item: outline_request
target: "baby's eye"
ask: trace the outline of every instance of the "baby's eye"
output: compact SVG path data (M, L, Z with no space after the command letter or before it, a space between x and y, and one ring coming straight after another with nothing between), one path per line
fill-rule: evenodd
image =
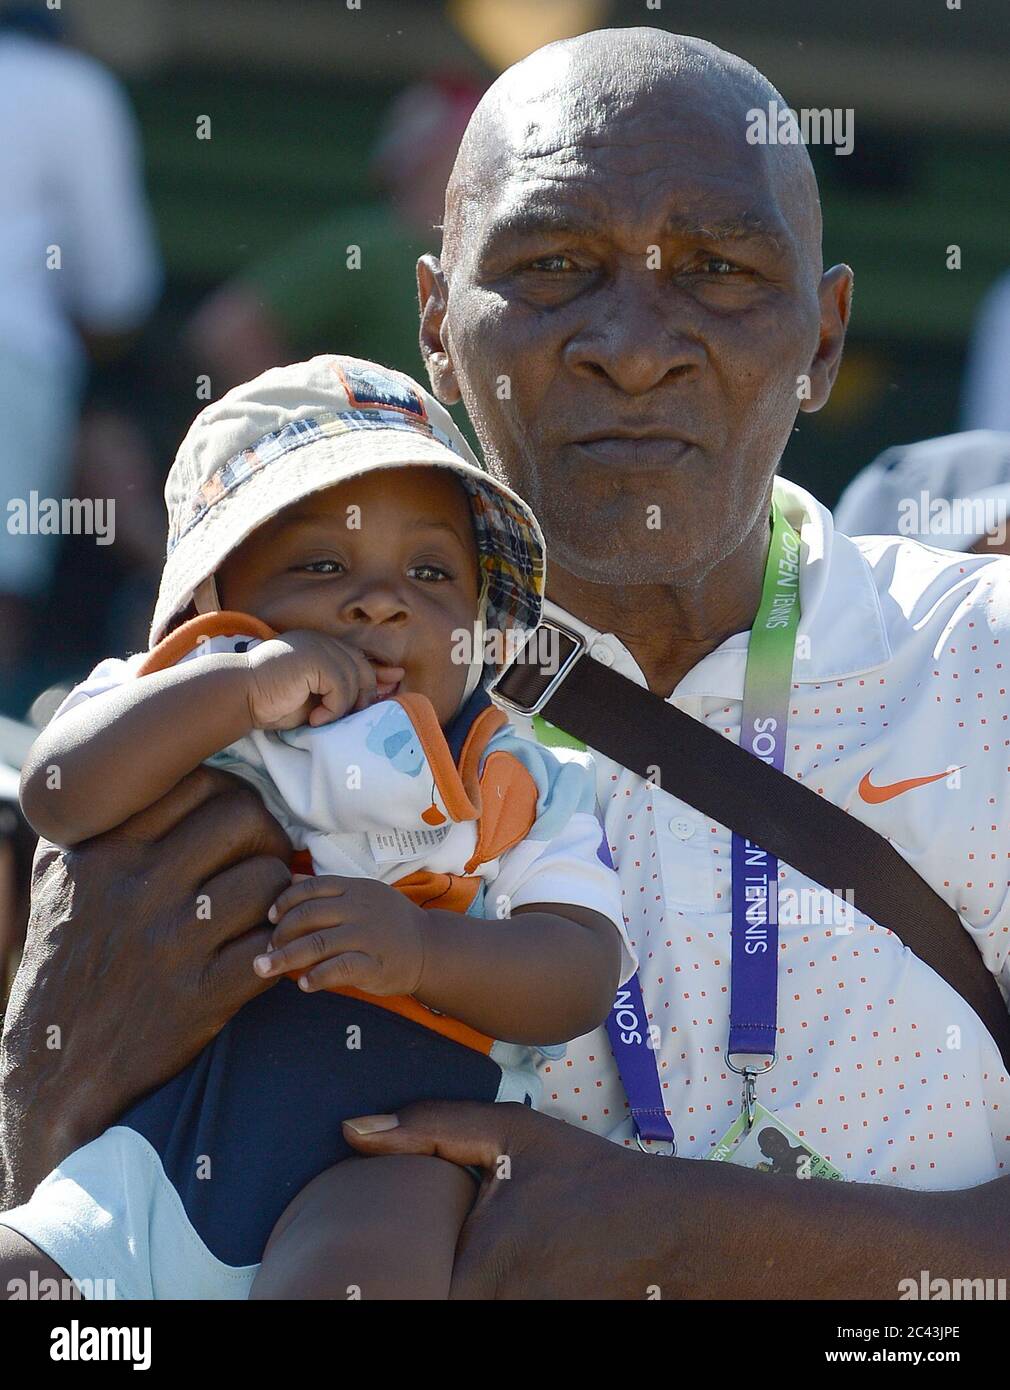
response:
M307 563L297 568L307 572L318 574L331 575L342 572L344 568L341 562L331 559L325 559Z
M452 575L439 566L432 564L420 564L411 567L407 572L410 577L419 579L423 582L436 582L440 580L452 580Z

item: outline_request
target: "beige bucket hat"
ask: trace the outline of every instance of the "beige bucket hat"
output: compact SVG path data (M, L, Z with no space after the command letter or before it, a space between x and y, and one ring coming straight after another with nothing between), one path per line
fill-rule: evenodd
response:
M486 601L486 627L533 629L540 619L545 579L544 539L535 515L520 497L482 468L446 409L410 377L377 364L348 356L322 355L303 363L275 368L235 388L201 412L186 435L167 479L165 493L169 523L167 554L150 633L152 648L199 595L212 591L213 576L228 555L258 527L301 498L375 469L422 465L450 468L461 480L470 499Z

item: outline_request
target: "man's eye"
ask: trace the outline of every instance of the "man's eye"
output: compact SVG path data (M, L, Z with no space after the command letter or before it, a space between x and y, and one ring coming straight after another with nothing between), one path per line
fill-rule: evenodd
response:
M452 576L439 566L432 564L420 564L411 567L408 571L408 575L413 578L417 578L426 583L442 580L451 580Z
M741 272L741 267L721 257L711 256L703 259L701 266L703 273L712 274L716 276L724 276Z
M538 258L529 263L527 268L533 270L542 270L552 273L558 273L570 270L577 269L574 262L568 257L561 253L555 253Z

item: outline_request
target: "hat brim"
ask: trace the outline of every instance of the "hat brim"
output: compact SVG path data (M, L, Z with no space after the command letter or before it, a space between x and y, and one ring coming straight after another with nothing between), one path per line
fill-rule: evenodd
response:
M150 632L151 647L163 638L173 619L187 609L196 591L255 530L301 499L371 472L418 465L445 468L459 476L470 494L481 561L489 580L488 626L534 628L540 620L545 576L544 540L535 516L520 496L481 469L461 459L442 443L418 431L407 448L401 431L375 429L358 433L316 437L244 474L207 503L181 531L166 560Z

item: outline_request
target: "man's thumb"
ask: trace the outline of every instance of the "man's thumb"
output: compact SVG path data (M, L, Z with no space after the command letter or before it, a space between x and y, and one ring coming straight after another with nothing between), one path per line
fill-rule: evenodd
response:
M454 1163L492 1169L501 1155L508 1152L514 1126L506 1112L516 1109L525 1111L525 1107L469 1102L430 1101L410 1104L395 1115L371 1115L344 1120L342 1128L346 1141L362 1155L395 1154L420 1154L437 1156Z

